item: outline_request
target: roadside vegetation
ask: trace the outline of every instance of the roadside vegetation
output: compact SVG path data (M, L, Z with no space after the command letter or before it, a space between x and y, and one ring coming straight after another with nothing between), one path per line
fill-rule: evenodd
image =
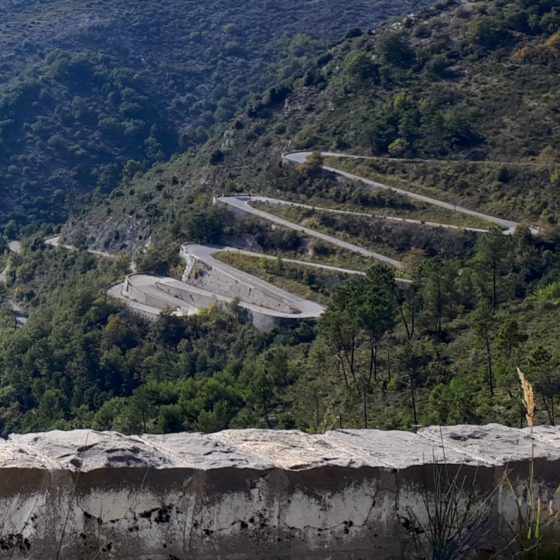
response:
M317 207L317 210L340 210L368 214L374 217L394 217L429 222L453 225L460 227L488 228L488 222L481 219L410 199L403 195L386 190L376 188L357 182L350 182L338 181L334 184L328 181L328 176L324 176L321 181L314 181L309 183L306 192L286 192L284 196L289 196L289 201L296 203ZM345 169L341 165L338 169ZM252 203L253 207L259 204Z
M90 426L127 432L196 430L211 431L229 427L296 427L313 431L325 429L340 421L347 427L374 426L409 429L418 424L499 421L514 425L523 425L524 417L514 379L516 365L521 363L536 386L538 420L554 423L557 419L560 356L557 351L560 270L554 256L557 242L532 237L522 229L512 238L495 231L479 237L473 256L450 260L442 257L409 259L407 265L413 284L398 286L389 267L372 263L366 277L352 277L333 283L321 273L284 265L281 260L264 262L229 255L228 260L258 274L276 276L292 290L294 281L329 301L328 312L318 321L258 334L233 304L227 312L211 309L199 317L178 318L165 314L155 323L146 323L106 297L104 289L124 276L129 265L127 258L110 261L79 252L47 249L37 240L27 242L22 255L14 258L7 277L10 293L31 311L32 319L27 328L16 330L5 314L0 340L2 432Z
M559 44L557 37L560 16L552 0L529 3L519 0L507 3L494 0L487 2L444 2L371 34L357 32L314 58L282 94L255 99L216 132L204 146L138 175L115 190L111 199L94 195L86 212L75 212L76 219L99 244L110 243L114 230L132 246L140 229L147 235L159 227L156 213L165 214L172 201L178 207L189 205L196 190L202 195L243 192L295 199L316 198L354 203L347 185L328 179L311 184L309 171L301 174L280 164L280 153L295 150L327 150L379 157L368 162L347 162L352 168L361 164L364 172L396 186L427 191L431 195L499 216L555 228L558 211L556 194L560 144L557 127ZM425 162L402 162L402 158L429 160Z
M392 186L443 200L450 203L477 209L482 212L488 212L499 217L507 216L515 220L540 220L544 225L555 223L556 203L551 197L556 180L555 173L560 171L560 164L527 163L523 164L509 163L450 161L405 161L383 158L368 160L354 160L342 158L327 158L326 164L351 172L363 177L383 182Z
M283 205L258 202L251 204L257 208L295 223L397 259L403 258L410 252L421 252L428 256L444 255L453 257L470 253L477 237L477 233L428 226L420 224L413 224L394 222L381 217L358 216L338 214L320 210L314 210Z
M213 255L219 260L234 267L271 283L287 291L323 304L328 304L330 300L329 296L336 286L348 278L348 274L332 272L318 268L286 262L282 257L271 258L245 255L231 252L223 252Z

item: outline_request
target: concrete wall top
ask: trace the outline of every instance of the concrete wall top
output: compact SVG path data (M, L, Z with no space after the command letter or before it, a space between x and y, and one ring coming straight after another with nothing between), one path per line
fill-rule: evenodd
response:
M536 427L532 433L527 429L516 429L494 424L483 426L432 427L420 430L417 434L398 431L360 430L338 430L319 435L309 435L298 431L234 430L211 434L187 433L163 435L126 436L113 432L99 432L91 430L57 431L36 434L14 435L0 442L0 469L14 468L80 471L85 472L109 468L193 469L203 471L228 468L260 470L276 469L298 471L329 467L341 467L355 469L366 467L398 469L444 461L448 464L501 466L534 458L560 462L560 427Z
M560 428L538 427L532 431L492 425L430 428L414 433L371 430L341 430L313 436L297 431L240 430L206 435L197 433L133 436L86 430L19 435L0 441L0 557L15 560L87 560L91 559L138 560L392 560L414 558L418 534L417 525L429 526L428 506L434 495L436 473L458 473L462 504L473 498L475 516L468 522L477 532L477 539L468 542L469 558L494 558L504 560L512 557L510 527L516 528L518 496L526 496L529 473L534 473L536 495L556 512L560 507ZM560 533L554 526L551 535L559 543ZM438 480L455 480L453 475Z

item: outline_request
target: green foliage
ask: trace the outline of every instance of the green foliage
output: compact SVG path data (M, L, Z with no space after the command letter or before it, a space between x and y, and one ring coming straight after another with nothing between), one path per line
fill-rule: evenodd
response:
M371 57L362 52L358 51L348 55L345 62L345 71L352 77L364 81L370 81L370 82L376 78L377 71L377 67L371 58Z
M397 25L382 29L372 36L364 35L343 41L329 50L321 59L319 83L297 83L287 114L276 110L275 123L287 126L281 142L267 133L259 137L259 150L268 152L271 144L284 149L289 142L301 149L333 148L361 153L416 158L437 158L534 162L542 149L549 144L554 154L558 149L558 138L553 132L543 135L542 122L555 122L554 107L558 105L558 59L556 43L546 21L557 18L557 12L544 1L528 6L520 0L510 3L501 3L493 0L485 10L481 5L467 10L453 2L438 7L437 11L407 22L404 31ZM494 178L485 180L494 190L491 197L495 200L509 193L498 193ZM534 182L525 177L523 188L526 193L534 187ZM257 121L265 115L252 112L248 116ZM243 153L243 140L240 136L239 155ZM401 96L407 101L401 104L393 101ZM268 112L265 119L270 120L273 116Z
M320 151L314 151L305 161L298 166L298 170L301 174L310 176L319 172L324 163L324 160L322 156Z
M137 267L144 272L164 276L169 275L172 268L178 266L179 262L179 243L170 243L159 241L149 247L145 253L137 260Z
M416 58L414 50L408 42L403 33L388 33L383 36L378 45L378 50L384 62L401 68L407 68L413 65Z
M478 549L486 539L488 532L488 522L499 489L495 489L485 493L480 492L476 475L463 472L461 468L455 468L433 456L433 465L430 473L424 473L422 493L421 508L408 507L403 519L405 527L410 534L415 550L414 557L420 560L459 560L469 555Z
M501 26L499 20L495 20L487 17L479 17L472 22L469 27L468 34L469 38L474 45L492 50L501 45L506 43L512 38L509 30Z
M156 109L157 101L146 79L141 79L130 70L114 68L114 62L109 57L57 51L47 57L44 63L32 71L4 84L0 89L0 138L3 146L0 165L13 187L1 191L5 203L0 214L0 223L5 223L11 215L17 223L58 221L63 215L63 205L70 201L64 196L71 191L87 191L97 187L107 192L116 185L122 168L123 179L129 180L144 167L140 161L150 164L168 158L178 145L171 118L165 109ZM59 109L52 110L56 102Z
M392 271L383 265L372 266L366 276L324 286L323 293L331 302L315 333L312 325L280 328L270 333L256 333L234 306L226 310L211 309L198 317L180 318L165 313L156 323L147 323L123 311L119 304L107 299L103 290L123 276L123 263L100 260L85 253L48 250L35 240L26 241L23 256L15 256L8 275L9 289L31 312L31 323L17 331L9 321L0 323L0 415L3 432L91 426L128 432L214 431L230 427L296 427L307 429L331 426L339 415L344 426L372 425L405 428L429 422L519 422L518 391L512 391L511 368L523 362L542 402L541 419L556 419L559 354L544 347L546 335L554 340L558 332L554 306L549 310L530 294L530 286L560 276L557 263L547 257L556 247L551 241L521 235L514 240L491 233L480 239L477 252L481 259L422 259L411 270L412 286L397 286ZM507 265L496 267L498 294L493 314L487 284L492 242L511 244ZM163 236L138 264L147 269L160 256L177 257L177 246ZM266 273L288 268L280 261L271 261ZM220 215L221 210L200 207L200 215ZM167 268L177 264L161 258Z

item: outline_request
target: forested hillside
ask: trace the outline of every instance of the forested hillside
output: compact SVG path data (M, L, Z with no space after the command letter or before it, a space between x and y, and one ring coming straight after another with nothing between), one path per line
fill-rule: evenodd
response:
M383 0L355 0L342 7L332 0L272 2L178 1L154 2L147 0L132 3L121 0L54 1L8 0L0 6L0 216L0 227L13 218L18 224L61 221L76 204L76 195L96 189L107 193L123 178L168 158L174 153L205 141L213 125L229 120L248 96L279 80L293 78L313 55L328 42L342 37L349 29L358 26L366 30L391 17L408 13L428 1L412 0L396 3Z
M445 9L432 8L383 29L373 36L361 35L346 40L313 59L302 78L269 90L212 138L201 150L181 157L123 184L109 199L103 199L77 221L90 244L121 250L142 246L144 240L179 208L188 208L196 190L191 187L202 184L206 193L231 190L288 191L299 188L282 178L278 165L281 152L297 149L326 149L381 157L378 161L347 162L349 170L361 164L363 173L399 185L425 189L453 202L462 203L516 219L555 225L560 211L556 194L559 183L560 141L559 113L560 16L554 2L512 2L450 2ZM186 205L176 202L185 197Z
M369 34L353 31L347 38L307 61L296 79L280 81L249 101L242 112L216 130L205 145L144 172L133 169L109 196L92 195L89 207L76 212L63 231L68 242L123 254L112 261L43 246L42 233L26 238L22 255L11 255L4 301L12 297L31 311L29 326L18 331L6 312L0 335L1 431L90 426L134 432L213 431L228 427L296 427L316 432L338 425L412 429L419 424L496 421L517 426L525 421L515 369L520 365L536 388L538 421L556 423L560 380L559 320L560 286L558 207L560 12L554 0L490 0L482 2L447 2ZM106 296L106 288L126 275L134 251L139 271L179 277L182 270L178 255L180 243L240 244L278 257L272 261L240 255L223 257L255 275L329 305L320 321L259 333L247 324L235 303L224 313L214 307L199 317L178 318L165 313L157 323L142 322ZM262 193L317 206L308 209L266 208L292 221L399 258L407 285L395 283L394 270L261 221L239 221L224 208L212 205L213 195L238 192ZM538 227L519 226L513 235L387 191L342 181L319 168L325 162L397 186ZM280 165L281 151L327 149L371 156L372 160L325 160L315 154L305 166ZM287 262L295 257L368 272L347 280ZM490 230L484 234L428 226L426 222L453 223ZM386 223L387 215L416 220L420 225ZM371 215L348 217L354 210ZM337 215L316 208L346 212Z

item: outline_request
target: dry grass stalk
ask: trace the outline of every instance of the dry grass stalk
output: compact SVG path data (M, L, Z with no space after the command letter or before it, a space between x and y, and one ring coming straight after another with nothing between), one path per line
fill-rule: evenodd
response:
M529 427L534 427L535 409L535 400L533 387L526 377L524 373L517 367L517 372L520 380L523 392L523 402L526 409L526 414L527 422Z

